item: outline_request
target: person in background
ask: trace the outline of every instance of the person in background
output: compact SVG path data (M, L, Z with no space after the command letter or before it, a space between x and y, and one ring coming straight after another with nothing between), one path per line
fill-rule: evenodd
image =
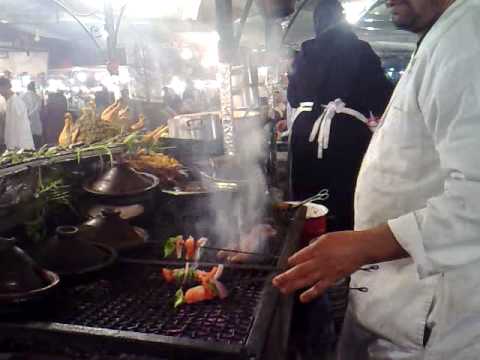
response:
M474 360L480 358L480 171L478 156L480 149L480 72L478 66L480 55L480 0L388 0L395 26L418 34L418 46L396 88L389 107L377 129L364 159L357 183L355 198L355 231L329 232L289 259L290 269L274 279L274 283L285 295L301 289L300 301L307 302L316 298L337 281L353 273L351 287L367 287L368 293L350 292L349 307L339 348L339 360ZM361 271L366 264L379 264L376 271Z
M380 60L368 43L359 40L345 19L343 8L338 0L320 0L313 13L315 38L304 42L295 57L288 77L287 98L294 114L290 126L289 156L290 178L290 198L299 202L324 190L328 191L329 197L321 202L329 209L327 227L330 231L352 229L354 220L354 191L357 176L372 134L366 123L360 120L361 116L368 118L371 112L380 115L384 112L393 90L393 86L384 73ZM347 283L330 288L330 295L307 305L297 305L296 310L296 325L298 329L295 333L304 333L298 338L302 359L317 359L325 355L333 346L336 334L332 330L332 318L341 320L346 303L345 299L331 311L329 300L346 293L345 288ZM357 116L342 113L334 114L328 133L329 143L326 149L316 136L314 123L319 123L326 106L337 99L341 99L347 107L358 112ZM302 103L310 102L309 111L300 112ZM341 321L336 320L334 325L337 333L341 330ZM331 314L331 319L325 316L320 314Z
M22 99L26 105L31 128L34 140L35 146L37 148L41 147L43 143L42 133L43 133L42 125L40 117L40 113L42 106L42 100L36 92L36 87L35 82L30 82L27 87L27 91L22 97Z
M44 122L43 121L44 127L45 142L49 144L57 144L59 136L64 126L64 117L66 112L68 108L68 104L67 100L62 91L59 91L55 93L50 93L48 96L46 110L46 118Z
M180 111L182 107L182 99L176 94L172 88L166 86L164 87L163 88L163 103L177 115Z
M288 79L287 95L290 106L294 109L299 108L301 103L310 101L314 104L312 110L299 113L291 127L290 155L291 173L291 199L296 200L303 200L326 188L331 195L325 203L334 219L329 222L329 230L344 230L353 228L353 206L355 182L363 157L370 140L371 132L366 124L350 115L337 114L332 122L329 145L322 158L318 157L318 141L309 142L315 122L324 111L324 106L337 99L341 99L347 107L357 111L368 118L371 113L381 115L385 109L393 90L393 84L386 78L379 58L367 43L358 39L345 19L342 7L338 0L320 0L314 12L314 28L316 37L303 43L300 51L295 57Z
M114 102L114 95L110 92L108 90L105 86L102 85L100 91L95 92L95 101L97 114L101 114L105 109L106 108Z
M0 151L3 151L5 148L4 132L5 128L6 105L6 102L2 95L1 97L0 95Z
M20 97L13 93L10 80L2 77L0 80L0 94L5 98L6 102L5 133L5 144L7 149L33 149L35 148L31 129L26 106Z

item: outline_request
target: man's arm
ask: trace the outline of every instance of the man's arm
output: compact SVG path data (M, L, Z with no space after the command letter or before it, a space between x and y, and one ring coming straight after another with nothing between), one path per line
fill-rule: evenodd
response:
M288 294L300 289L310 287L300 295L301 302L309 302L323 293L326 289L334 284L339 280L358 270L363 265L403 258L409 255L396 240L388 225L382 225L375 228L363 231L346 231L331 233L324 235L308 246L289 258L290 269L273 279L273 283L283 294Z

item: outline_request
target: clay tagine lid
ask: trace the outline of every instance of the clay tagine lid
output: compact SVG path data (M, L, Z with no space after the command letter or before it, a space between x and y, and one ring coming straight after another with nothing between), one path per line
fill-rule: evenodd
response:
M42 275L43 271L25 252L15 245L17 241L13 238L0 238L0 294L7 294L24 293L42 288L48 284Z
M140 204L126 205L113 205L97 204L88 210L89 217L94 218L102 215L103 210L112 210L120 212L120 218L126 220L130 220L138 217L144 214L145 210L144 206Z
M107 261L108 255L104 250L95 244L80 239L78 235L79 229L73 226L59 226L56 230L56 235L46 241L42 246L38 253L37 260L41 265L47 269L54 271L62 275L81 273L87 270L101 265Z
M102 210L101 214L83 224L80 229L82 239L92 241L99 243L105 244L119 251L125 250L137 247L143 244L146 240L147 236L145 230L136 227L132 227L127 221L121 218L120 211L109 208Z
M153 188L158 185L158 178L151 174L138 172L133 169L125 162L119 162L98 178L85 186L85 190L92 193L100 195L107 195L116 196L140 194Z

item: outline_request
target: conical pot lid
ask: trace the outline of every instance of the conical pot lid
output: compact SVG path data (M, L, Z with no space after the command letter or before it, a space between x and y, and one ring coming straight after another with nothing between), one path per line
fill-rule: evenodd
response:
M0 294L8 294L23 293L42 288L47 284L46 280L42 277L43 270L25 252L15 245L16 239L0 238Z
M86 190L97 194L112 195L131 195L144 192L158 185L158 179L153 175L145 173L140 173L129 167L127 163L122 162L116 164L106 172L85 187Z
M57 227L55 236L47 240L37 254L37 260L43 267L61 274L71 274L80 273L88 269L96 267L104 263L107 259L108 255L100 248L93 243L81 240L78 235L78 228L73 226L62 226Z
M120 212L106 207L101 214L83 224L80 228L81 238L87 240L105 244L119 251L136 247L143 244L145 240L145 232L138 228L132 226L125 220L120 217Z

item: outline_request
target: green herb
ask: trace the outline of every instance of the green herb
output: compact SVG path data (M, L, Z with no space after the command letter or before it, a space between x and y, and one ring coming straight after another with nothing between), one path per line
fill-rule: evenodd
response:
M184 294L182 289L180 289L176 291L175 296L174 308L176 308L183 304L184 302Z
M176 237L170 237L166 242L164 248L164 256L165 258L168 257L175 251L176 247Z
M47 233L46 228L46 218L49 212L56 207L61 206L66 206L74 212L76 212L71 203L71 198L70 187L64 183L62 178L43 178L41 168L39 168L37 189L34 195L34 204L33 202L35 213L33 219L25 223L27 233L31 239L38 242L44 239Z

